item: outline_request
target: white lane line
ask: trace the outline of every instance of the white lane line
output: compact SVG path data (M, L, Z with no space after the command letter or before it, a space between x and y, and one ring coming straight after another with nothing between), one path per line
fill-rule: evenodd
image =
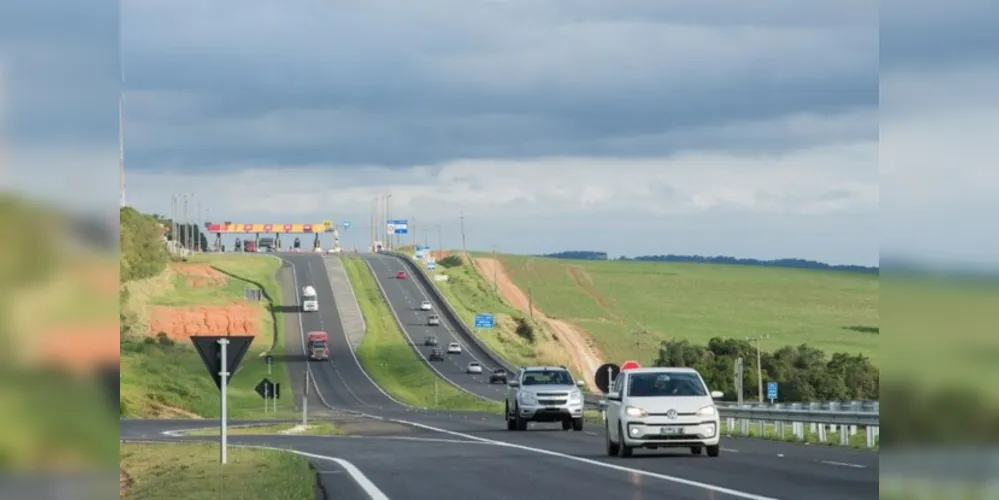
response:
M540 454L585 464L652 478L693 487L750 500L777 500L777 499L687 479L599 461L548 450L488 439L408 421L390 419L388 420L432 431L511 448Z
M868 468L863 465L841 462L833 461L824 461L824 460L819 463L836 466L863 469Z

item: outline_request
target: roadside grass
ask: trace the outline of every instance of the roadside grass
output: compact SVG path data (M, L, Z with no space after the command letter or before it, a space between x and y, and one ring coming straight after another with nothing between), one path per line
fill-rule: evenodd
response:
M825 441L820 440L817 432L810 432L808 424L805 424L804 438L800 439L793 435L790 423L784 426L783 436L777 425L771 422L764 423L762 431L759 422L750 422L747 433L742 433L738 420L730 429L726 418L721 418L721 432L723 436L740 437L747 437L788 442L807 443L815 445L834 446L841 446L841 431L827 431ZM858 428L855 434L848 437L848 446L867 449L866 440L866 429ZM876 436L872 450L879 450L880 436Z
M139 327L147 329L121 339L120 417L138 418L217 417L220 412L217 388L191 342L175 342L163 335L151 335L146 324L140 320ZM153 305L189 306L194 305L222 305L243 300L243 288L257 288L257 283L276 301L282 296L276 277L281 261L269 256L204 254L189 259L189 263L209 265L232 275L225 286L187 287L186 279L169 270L163 275L129 285L131 312L142 318L147 307ZM271 350L275 324L271 311L272 305L261 301L259 308L261 329L230 382L228 389L228 410L232 418L280 418L282 413L264 413L260 397L253 391L258 382L265 377L290 389L290 381L285 365L273 362L270 374L263 357ZM284 321L278 320L274 355L283 351Z
M288 423L276 424L231 426L227 427L227 435L314 435L318 436L343 435L343 431L332 423L314 420L304 428L299 424ZM183 435L198 436L216 436L220 433L218 428L205 428L184 432Z
M287 452L231 447L228 452L228 462L225 466L218 463L219 446L199 443L175 443L153 444L121 443L120 448L120 487L122 499L139 500L181 499L190 500L216 500L221 498L248 499L265 497L271 500L314 500L316 477L307 459Z
M536 305L549 316L567 321L590 333L609 360L634 359L647 363L657 353L661 340L683 339L705 345L711 337L736 338L759 334L769 334L762 347L769 349L805 343L828 352L862 353L877 363L880 345L879 328L880 276L846 272L769 268L733 265L651 262L579 261L500 254L499 259L514 282L523 290L530 288Z
M418 356L401 330L389 307L385 302L374 276L366 262L359 257L345 256L343 261L367 325L367 331L357 354L364 368L380 387L401 401L414 406L450 410L480 411L502 413L501 403L490 402L463 392L437 377Z
M571 358L563 349L546 326L504 302L491 283L484 278L468 260L460 257L462 265L446 268L439 265L435 271L426 271L431 275L440 274L448 276L447 281L433 281L436 287L468 326L473 326L476 313L490 313L494 315L496 327L492 329L472 329L476 336L503 358L518 366L543 365L557 365L573 366ZM518 321L528 324L533 331L518 333Z

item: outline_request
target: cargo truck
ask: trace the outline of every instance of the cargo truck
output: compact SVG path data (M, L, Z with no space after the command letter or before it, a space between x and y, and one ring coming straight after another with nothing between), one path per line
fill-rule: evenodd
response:
M310 360L325 360L329 359L330 350L329 349L328 336L327 332L317 331L309 332L307 338L307 353Z

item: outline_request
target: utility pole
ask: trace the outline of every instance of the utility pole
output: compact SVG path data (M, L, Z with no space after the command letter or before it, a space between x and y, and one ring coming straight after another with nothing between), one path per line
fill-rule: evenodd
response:
M498 295L498 271L497 250L497 245L492 245L493 271L493 278L492 278L494 285L494 293Z
M417 245L418 247L417 233L416 218L414 217L411 222L412 224L412 243L414 247L414 252Z
M756 346L756 353L758 384L758 400L761 404L764 398L762 377L761 354L761 341L769 338L769 335L761 335L763 336L747 337L746 340L751 342L755 342Z
M463 212L461 212L459 217L460 221L460 226L462 245L462 250L463 254L467 257L466 235L465 230L465 217Z
M188 244L186 223L188 211L189 193L183 193L183 206L181 219L182 223L181 228L183 247L185 250Z
M442 234L442 227L441 223L436 225L437 235L438 255L438 259L443 257Z
M386 220L392 220L391 207L391 194L386 194ZM388 234L389 246L392 251L396 248L397 239L393 230L393 234Z

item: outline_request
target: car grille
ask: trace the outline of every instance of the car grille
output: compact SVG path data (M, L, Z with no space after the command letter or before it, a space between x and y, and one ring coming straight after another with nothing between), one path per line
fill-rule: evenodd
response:
M561 406L566 404L568 400L568 394L564 393L538 393L538 397L539 405L546 406Z

